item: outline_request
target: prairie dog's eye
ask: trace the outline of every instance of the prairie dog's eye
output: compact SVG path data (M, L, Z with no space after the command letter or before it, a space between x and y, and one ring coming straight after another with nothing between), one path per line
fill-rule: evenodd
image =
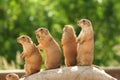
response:
M10 78L12 75L9 75Z
M21 38L26 38L24 36Z
M44 29L39 29L42 30Z
M85 22L85 20L82 21Z

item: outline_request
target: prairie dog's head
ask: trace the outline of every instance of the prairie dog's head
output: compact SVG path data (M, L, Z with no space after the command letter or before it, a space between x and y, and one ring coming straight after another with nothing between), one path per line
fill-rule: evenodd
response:
M73 28L71 25L65 25L63 29L64 32L73 32L74 29Z
M49 35L49 33L48 29L44 28L39 28L35 31L36 35L37 40L38 39L42 39Z
M33 43L31 38L29 36L25 35L21 35L21 36L17 38L17 42L21 44L31 43L32 44Z
M78 26L81 26L79 27L84 28L91 27L92 25L90 21L91 20L85 19L80 19L82 20L78 21Z
M11 73L6 75L6 80L19 80L19 76L17 74Z

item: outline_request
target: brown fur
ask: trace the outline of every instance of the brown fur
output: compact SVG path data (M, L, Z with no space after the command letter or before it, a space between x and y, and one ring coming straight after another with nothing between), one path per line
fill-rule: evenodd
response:
M77 49L78 54L77 59L77 65L84 65L89 66L87 65L92 65L94 56L94 33L91 22L89 20L85 19L80 19L82 20L78 21L78 27L79 25L82 29L77 39L78 45L78 49L77 47L78 51Z
M70 25L65 25L64 30L63 28L62 42L62 46L65 58L65 62L66 66L75 66L77 63L76 56L77 58L77 46L76 39L76 35L72 26Z
M40 71L41 66L42 62L42 57L40 53L38 48L36 46L32 41L31 38L25 35L23 35L19 37L18 36L17 40L21 45L22 43L23 49L23 51L21 55L22 58L25 58L25 63L24 68L25 66L26 76L27 76Z
M11 73L6 75L6 80L19 80L19 76L17 74Z
M55 40L51 35L47 29L45 28L40 28L36 30L36 37L39 43L39 45L38 45L41 50L41 48L45 51L46 55L46 69L52 69L59 68L60 67L61 59L62 55L61 50L58 44Z

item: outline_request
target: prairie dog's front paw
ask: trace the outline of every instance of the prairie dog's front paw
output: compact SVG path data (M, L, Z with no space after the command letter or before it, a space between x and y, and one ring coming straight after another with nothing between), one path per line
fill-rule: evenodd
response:
M78 44L80 41L79 37L76 41Z

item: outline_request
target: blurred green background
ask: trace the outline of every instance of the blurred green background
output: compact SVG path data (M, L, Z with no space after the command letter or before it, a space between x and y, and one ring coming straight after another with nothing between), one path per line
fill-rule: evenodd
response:
M20 59L19 54L20 56L20 52L22 52L22 46L16 42L16 38L21 35L24 34L30 36L35 43L38 44L35 35L35 30L40 27L44 27L48 28L50 32L57 42L61 45L62 30L65 24L69 24L73 25L76 32L76 35L78 35L80 31L80 29L77 25L77 21L83 18L87 18L88 19L92 22L95 34L95 55L94 64L105 67L116 67L120 66L120 0L0 0L0 69L23 69L23 67L24 61ZM64 67L64 56L62 60L62 64ZM45 60L45 55L43 52L42 55ZM43 68L45 66L43 61Z

